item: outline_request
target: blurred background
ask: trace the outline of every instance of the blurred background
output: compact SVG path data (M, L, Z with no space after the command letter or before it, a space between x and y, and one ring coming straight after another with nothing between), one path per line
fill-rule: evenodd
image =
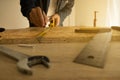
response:
M70 16L68 16L64 22L64 26L70 26L68 27L75 26L88 26L86 27L91 26L89 27L93 26L94 15L94 11L97 11L96 17L97 19L97 23L96 21L97 26L101 27L108 26L119 26L119 21L120 23L119 18L120 18L119 15L120 15L118 11L120 10L116 8L118 7L117 3L118 4L120 0L75 0L75 4L73 8L73 10ZM0 0L0 27L4 27L8 29L12 29L25 28L29 27L29 25L28 20L21 14L20 7L21 9L20 5L20 1L18 0Z

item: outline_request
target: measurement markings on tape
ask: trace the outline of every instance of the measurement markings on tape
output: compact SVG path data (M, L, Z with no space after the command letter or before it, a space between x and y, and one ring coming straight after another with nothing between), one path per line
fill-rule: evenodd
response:
M96 34L96 35L85 47L75 59L74 62L88 65L96 67L103 68L104 66L105 60L107 53L108 48L111 40L111 32L107 32L103 33L100 33Z

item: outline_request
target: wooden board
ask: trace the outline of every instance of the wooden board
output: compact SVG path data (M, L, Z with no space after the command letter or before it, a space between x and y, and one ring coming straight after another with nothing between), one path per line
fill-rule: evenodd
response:
M116 30L120 31L120 26L112 26L111 28L115 30Z
M11 30L7 30L4 32L0 33L0 34L2 37L0 39L0 44L6 44L4 43L8 44L9 42L9 44L24 43L37 43L41 42L46 43L47 41L47 43L51 42L49 43L54 42L69 42L67 43L72 42L85 42L90 40L95 34L93 33L94 34L89 34L83 33L79 34L74 32L74 29L78 28L76 27L56 27L52 29L45 35L44 36L41 40L38 40L39 36L38 36L44 29L41 30L41 28L31 28L23 29Z
M76 33L75 30L76 29L80 28L78 27L56 27L52 29L41 39L41 41L39 42L44 43L64 43L79 42L86 42L92 39L96 34L97 33L90 33L92 34L86 33Z
M37 35L43 31L44 29L45 28L32 27L32 28L18 29L9 29L1 33L0 34L1 38L0 36L0 44L5 44L10 43L8 44L21 43L39 43L38 40L36 40Z
M75 32L80 33L99 33L110 32L111 30L111 28L103 27L97 27L93 28L87 27L88 28L82 27L79 29L75 29Z
M96 34L97 33L77 33L76 34L75 29L79 29L82 27L57 27L53 28L45 34L43 38L39 40L37 39L39 38L38 35L39 34L45 29L36 27L34 28L19 29L15 30L7 30L4 32L0 33L0 36L3 36L1 37L0 38L0 44L14 44L27 43L25 44L34 43L64 43L79 42L86 42L92 39ZM115 41L120 41L120 31L116 30L112 30L112 40Z

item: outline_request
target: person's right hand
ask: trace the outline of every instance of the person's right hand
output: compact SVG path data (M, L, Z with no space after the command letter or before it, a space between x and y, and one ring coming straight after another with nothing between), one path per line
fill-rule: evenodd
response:
M55 26L58 26L60 23L60 18L59 14L55 14L53 15L52 15L51 19L55 21Z
M44 27L46 24L48 20L48 19L45 13L44 14L44 10L43 13L40 7L35 7L37 8L33 8L29 14L29 18L31 23L32 23L37 27Z

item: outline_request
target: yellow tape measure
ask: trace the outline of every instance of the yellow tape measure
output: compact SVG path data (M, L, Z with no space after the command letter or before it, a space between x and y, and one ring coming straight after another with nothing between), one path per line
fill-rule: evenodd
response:
M37 37L41 37L47 33L51 28L55 27L55 21L51 19L49 22L50 23L46 25L48 25L48 27L46 27L44 31L43 30L40 34L39 33Z
M55 20L51 19L50 22L49 27L55 27Z

